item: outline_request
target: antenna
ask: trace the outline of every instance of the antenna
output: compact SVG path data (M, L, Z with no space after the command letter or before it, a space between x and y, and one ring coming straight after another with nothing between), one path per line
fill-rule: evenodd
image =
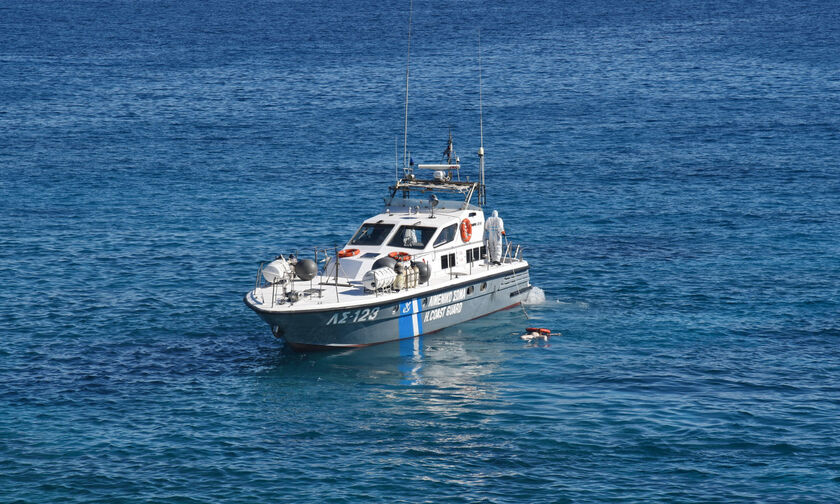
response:
M407 136L408 114L408 98L410 67L411 30L412 24L413 0L410 0L408 34L407 64L406 65L405 93L404 112L404 148L403 165L404 172L406 172L408 168L407 149Z
M478 152L479 160L479 189L478 200L479 206L484 206L486 202L485 185L485 172L484 157L483 134L483 114L482 91L482 77L480 28L478 29L478 52L479 74L479 104L480 126L480 147Z

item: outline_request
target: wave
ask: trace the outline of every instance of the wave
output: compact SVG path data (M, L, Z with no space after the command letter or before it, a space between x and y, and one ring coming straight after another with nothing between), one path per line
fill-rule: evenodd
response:
M544 291L538 287L534 286L533 285L527 296L523 302L523 304L530 305L543 304L546 300Z

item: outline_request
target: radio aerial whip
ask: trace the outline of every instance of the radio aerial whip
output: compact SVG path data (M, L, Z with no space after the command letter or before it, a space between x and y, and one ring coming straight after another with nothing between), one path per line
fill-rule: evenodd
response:
M478 151L479 161L479 187L478 202L480 207L484 206L486 202L485 185L484 147L483 146L483 114L482 91L482 71L481 60L480 27L478 33L478 53L479 75L479 105L480 127L480 147Z
M411 32L412 24L413 0L410 0L409 14L408 35L407 63L406 66L405 90L404 111L404 154L403 158L404 164L404 173L408 170L407 147L407 140L408 98L410 67Z

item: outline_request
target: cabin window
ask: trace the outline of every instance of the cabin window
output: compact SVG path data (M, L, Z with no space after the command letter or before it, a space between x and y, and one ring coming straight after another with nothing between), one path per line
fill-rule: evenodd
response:
M482 291L486 290L487 286L487 282L483 282L480 287L481 292Z
M401 226L393 238L389 243L389 246L400 248L404 248L423 249L431 239L437 229L432 227L412 226Z
M434 242L434 248L451 242L455 239L457 233L458 225L457 223L446 227L442 229L440 233Z
M466 293L467 295L471 295L474 291L474 286L469 286L467 289Z
M394 226L391 224L363 224L351 240L349 245L380 245L387 237Z
M476 247L466 251L467 262L474 262L480 260L481 256L481 247Z
M447 269L455 266L455 253L444 255L441 258L441 265L442 269Z

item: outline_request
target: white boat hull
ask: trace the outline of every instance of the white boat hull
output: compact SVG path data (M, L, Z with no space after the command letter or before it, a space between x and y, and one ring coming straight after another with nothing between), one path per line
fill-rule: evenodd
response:
M318 350L366 346L429 334L463 322L516 306L523 302L531 288L528 273L528 265L480 278L466 279L462 282L437 289L423 290L413 289L406 291L404 296L384 301L373 296L366 302L349 307L336 307L314 310L278 312L263 308L254 296L254 291L245 296L245 303L270 325L275 336L283 339L293 348L299 350Z

